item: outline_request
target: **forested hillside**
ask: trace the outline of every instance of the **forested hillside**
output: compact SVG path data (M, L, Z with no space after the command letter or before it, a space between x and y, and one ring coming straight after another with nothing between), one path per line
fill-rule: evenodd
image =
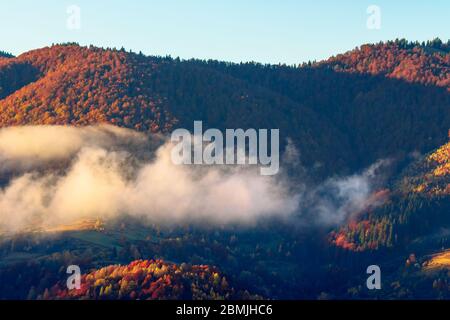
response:
M320 66L328 67L338 72L361 73L366 73L374 75L382 75L389 78L401 79L413 83L418 83L443 87L450 90L450 41L443 43L439 38L433 40L421 43L417 42L409 42L404 39L371 45L364 45L356 50L330 58L329 60L319 63Z
M207 266L193 266L186 264L179 266L159 260L137 260L125 266L113 265L96 270L82 276L80 289L72 290L67 289L66 283L58 283L38 295L32 292L33 297L39 299L63 299L134 300L165 300L169 299L176 300L205 300L254 299L258 297L245 292L236 292L229 284L226 278L215 268Z
M413 162L392 184L389 200L382 206L370 212L366 212L336 233L332 233L332 241L338 246L348 249L358 251L368 249L377 249L385 247L392 248L408 245L414 240L424 237L419 244L426 239L433 241L435 246L444 248L450 246L450 239L446 231L450 225L450 142L432 152L419 161Z
M192 129L194 120L202 120L205 128L280 128L282 149L291 141L296 148L292 166L288 166L289 187L304 196L294 199L302 204L285 220L260 219L253 225L200 225L174 221L171 226L143 220L126 212L121 217L76 222L47 229L32 228L16 234L0 234L0 299L223 299L246 298L296 299L363 298L449 298L448 278L450 235L450 151L448 136L450 125L450 44L436 39L425 43L413 43L402 40L363 46L324 61L294 66L195 60L150 56L110 48L84 47L71 43L34 50L15 57L0 51L0 128L34 124L85 126L106 123L143 132L168 134L177 127ZM3 199L19 204L25 191L17 187L9 194L11 182L35 181L42 172L28 173L23 178L14 180L14 173L1 178ZM375 263L383 268L383 291L366 291L366 267ZM379 189L360 179L360 173L380 162L387 162ZM81 290L69 291L65 288L66 266L77 264L83 271ZM59 160L42 169L54 179L67 171ZM321 223L317 217L323 210L329 217L344 212L338 223ZM151 194L172 201L169 188ZM161 170L157 181L165 180L165 171ZM179 181L182 188L189 189L191 185ZM217 214L217 205L207 213ZM125 175L136 175L129 167ZM103 184L108 189L111 180Z
M253 63L234 64L216 61L182 60L165 57L149 57L120 50L82 47L75 44L59 45L33 51L0 62L0 126L28 124L66 124L83 125L105 122L142 131L167 132L176 127L191 128L194 120L203 120L205 126L222 129L240 127L281 128L282 144L288 137L299 148L303 166L319 168L317 175L327 175L352 171L363 168L381 158L406 155L412 151L428 152L445 142L445 133L450 126L450 97L446 88L448 84L450 55L445 44L430 43L423 46L397 41L355 50L322 63L298 66L264 65ZM353 61L366 65L371 63L378 66L377 72L367 72ZM394 67L403 56L414 60L408 64L402 64L400 73ZM391 56L401 57L391 63Z

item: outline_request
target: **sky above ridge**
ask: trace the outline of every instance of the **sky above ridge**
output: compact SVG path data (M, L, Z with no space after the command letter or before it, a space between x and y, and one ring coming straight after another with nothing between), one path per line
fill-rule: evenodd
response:
M277 0L158 0L74 0L70 1L52 0L0 0L0 49L15 54L61 42L78 42L83 45L124 48L150 55L170 55L174 57L189 58L216 59L236 62L251 61L294 64L312 60L321 60L333 55L350 50L362 44L401 38L423 41L439 37L446 42L450 37L450 0L423 1L417 0L355 0L327 1Z

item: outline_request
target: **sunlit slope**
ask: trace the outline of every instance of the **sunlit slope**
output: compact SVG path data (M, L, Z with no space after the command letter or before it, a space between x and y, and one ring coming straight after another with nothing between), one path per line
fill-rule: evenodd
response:
M352 250L360 251L368 249L378 249L384 247L394 248L424 241L429 236L439 243L439 234L442 234L443 242L446 238L446 231L450 226L450 143L447 143L409 166L393 183L389 199L386 203L378 208L361 214L358 218L331 235L331 241L338 246Z

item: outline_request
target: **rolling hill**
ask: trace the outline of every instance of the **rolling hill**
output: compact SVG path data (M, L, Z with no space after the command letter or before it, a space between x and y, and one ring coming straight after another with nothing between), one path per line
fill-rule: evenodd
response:
M125 266L113 265L96 270L82 276L80 289L68 290L65 283L56 284L39 295L31 291L29 298L34 298L48 300L58 299L62 300L75 299L84 300L88 299L109 300L181 300L203 300L258 299L258 296L253 296L246 292L236 292L228 283L225 277L221 275L217 269L206 266L192 266L185 264L179 266L159 260L137 260Z
M370 198L366 207L340 226L301 229L296 225L260 225L256 228L198 228L188 225L169 227L145 225L129 216L120 221L89 220L45 230L36 230L13 236L0 236L0 298L31 299L96 299L223 298L248 297L246 290L263 297L291 299L304 298L369 298L448 297L448 254L446 250L450 245L450 184L448 131L450 127L450 45L437 39L423 44L399 40L364 46L321 62L294 66L195 60L150 56L120 50L81 46L72 43L57 45L27 52L16 57L0 52L0 127L52 124L82 126L105 123L140 131L167 134L177 127L192 128L193 120L202 120L205 127L224 128L280 128L283 147L291 140L299 152L301 166L293 168L292 178L309 179L318 184L327 179L361 171L381 159L391 159L395 163L385 186ZM365 268L372 263L381 263L387 290L377 293L365 291ZM78 264L83 268L83 291L69 292L64 288L65 265Z
M438 247L448 247L450 244L448 240L448 230L450 226L450 143L447 143L408 166L403 172L396 176L390 186L389 199L381 206L363 213L336 233L332 232L332 242L338 246L355 251L371 249L394 248L405 246L415 246L415 250L431 246Z
M370 45L364 45L353 51L338 55L318 64L327 67L339 72L354 73L364 73L374 75L381 75L388 78L401 79L411 83L418 83L446 88L450 91L450 42L444 43L438 38L433 40L421 43L409 43L405 39Z
M194 120L203 120L205 127L226 128L280 128L282 141L289 137L301 152L302 165L319 169L314 174L323 176L352 171L366 167L381 158L406 155L414 151L428 152L445 142L445 134L450 126L450 98L448 93L449 61L448 45L442 43L437 51L435 42L422 46L398 41L374 46L366 46L317 64L300 66L264 65L253 63L234 64L216 61L182 60L165 57L149 57L120 50L83 47L73 44L59 45L31 51L14 58L5 58L0 63L0 127L29 124L60 124L83 125L105 122L142 131L169 132L175 127L191 128ZM405 56L413 62L398 66ZM361 65L378 65L376 72Z

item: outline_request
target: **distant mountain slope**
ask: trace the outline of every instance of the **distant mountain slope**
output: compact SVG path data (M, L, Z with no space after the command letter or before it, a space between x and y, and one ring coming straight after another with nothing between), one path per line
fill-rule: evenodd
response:
M405 40L401 40L373 45L364 45L357 49L331 58L318 64L321 66L327 66L338 72L365 73L376 75L382 75L390 78L401 79L410 82L415 82L427 85L434 85L446 88L450 91L450 41L445 44L440 39L436 39L425 44L411 43Z
M48 299L113 300L121 299L126 300L166 300L170 299L179 300L197 300L254 299L258 296L252 296L247 292L236 292L229 284L227 280L216 268L204 265L196 266L190 266L184 263L180 266L159 260L138 260L124 266L112 265L91 272L82 276L80 289L67 290L66 283L58 283L40 295L33 294L32 298L50 300Z
M21 88L38 79L39 71L29 63L16 61L12 59L0 59L0 99L5 98L11 94L15 91Z
M0 60L0 127L29 124L60 124L83 125L105 122L142 131L168 132L177 127L191 128L194 120L203 120L205 127L226 128L280 128L283 146L289 137L299 150L303 166L316 168L314 174L318 176L350 172L367 166L379 159L396 155L404 155L414 151L428 152L445 141L444 133L450 126L450 95L443 87L448 76L448 53L439 58L434 49L412 50L427 69L424 74L434 73L435 77L427 86L417 83L411 83L378 75L333 71L331 61L312 66L294 67L253 64L233 64L221 62L148 57L119 50L109 50L68 44L34 50L13 58ZM399 44L388 43L382 46L375 46L367 53L356 51L357 61L364 61L365 54L370 57L379 51L381 55L390 47L394 53Z
M0 121L1 126L28 124L64 124L85 125L95 123L106 122L122 126L143 130L160 131L165 126L170 127L171 121L161 108L161 99L156 95L149 93L143 76L152 72L153 64L142 60L136 55L93 48L89 49L76 46L57 46L29 52L14 59L10 59L0 67L0 72L7 70L17 65L26 66L31 69L27 76L37 74L32 81L23 81L26 86L12 88L18 90L0 101L0 108L1 112ZM0 80L11 78L6 73Z
M432 247L445 247L449 246L450 212L450 142L449 142L409 166L393 183L389 200L382 206L359 216L356 220L343 227L339 231L331 233L331 241L336 245L343 248L358 251L369 249L377 249L385 247L403 247L414 243L418 245L426 239L433 241L435 234L437 243L432 243Z
M450 46L436 40L424 45L414 44L403 40L377 45L368 45L370 51L359 49L317 64L307 65L296 68L285 66L262 65L253 63L233 64L215 61L208 61L208 65L219 71L279 94L318 113L339 130L347 139L351 146L351 157L344 156L346 163L360 168L371 164L376 159L383 158L407 151L428 152L445 142L445 133L450 126L450 97L444 88L450 76ZM401 64L408 59L419 60L420 64L409 78L389 76L395 64L390 65L384 60L389 60L394 56L396 64ZM377 73L365 72L363 68L357 69L353 64L365 64L369 61L379 68ZM334 66L339 62L349 72L335 71ZM327 146L343 140L339 138L331 141ZM430 76L430 79L421 77L422 74Z

